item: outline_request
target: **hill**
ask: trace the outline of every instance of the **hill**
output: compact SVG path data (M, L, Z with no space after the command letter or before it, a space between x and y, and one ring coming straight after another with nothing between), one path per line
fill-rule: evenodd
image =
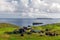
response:
M13 24L7 23L0 23L0 27L18 27L18 26Z
M0 40L49 40L47 39L52 40L60 40L60 35L58 36L45 36L47 35L43 36L39 36L41 35L37 33L30 34L32 35L24 34L24 36L20 36L20 34L12 34L8 35L10 34L5 34L3 33L7 31L10 32L14 30L20 28L18 26L11 24L7 23L9 24L5 23L0 23ZM56 31L60 33L60 23L56 23L52 24L49 24L41 26L32 26L32 28L36 30L40 30L51 29L51 31Z
M39 26L33 26L33 28L38 30L45 29L53 29L60 30L60 23L52 23L54 24L50 24Z
M2 34L6 31L12 31L20 27L13 24L7 23L0 23L0 34Z

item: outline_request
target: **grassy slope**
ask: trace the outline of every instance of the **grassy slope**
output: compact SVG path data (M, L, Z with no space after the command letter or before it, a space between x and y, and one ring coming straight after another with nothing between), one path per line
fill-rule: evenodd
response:
M47 29L45 28L50 29L55 30L53 29L58 30L60 30L60 23L56 23L54 24L49 24L41 26L35 27L33 25L33 28L38 30L43 29Z
M40 35L36 33L36 34L27 35L26 33L22 38L20 35L21 34L15 34L7 35L9 34L4 34L5 31L12 31L18 28L16 25L9 24L3 23L1 24L0 25L0 40L60 40L60 36L51 36L53 37L49 36L38 36ZM46 28L54 30L59 30L58 33L60 30L60 23L56 23L58 24L48 24L43 26L33 27L33 29L41 30L45 30Z
M4 33L6 32L10 32L16 29L18 29L18 26L7 23L0 23L0 40L9 40L7 39L11 36L6 34Z

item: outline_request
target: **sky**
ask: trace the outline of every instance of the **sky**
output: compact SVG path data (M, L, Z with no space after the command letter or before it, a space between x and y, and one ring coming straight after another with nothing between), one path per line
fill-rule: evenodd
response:
M0 0L0 18L60 18L60 0Z

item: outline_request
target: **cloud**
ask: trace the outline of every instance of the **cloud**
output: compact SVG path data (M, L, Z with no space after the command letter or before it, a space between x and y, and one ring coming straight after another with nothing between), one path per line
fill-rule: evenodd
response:
M12 11L10 12L16 11L17 7L16 9L17 3L16 1L7 2L7 0L0 0L0 11Z
M60 15L60 1L59 0L0 0L0 17L4 18L4 17L11 18L13 17L13 18L37 18L38 16L39 18L44 18L45 17L45 18L50 18L51 17L52 18L56 17L57 18L60 17L60 16L59 16ZM55 16L58 15L57 17ZM52 14L52 15L51 14ZM54 14L54 15L53 15ZM58 14L59 14L59 15Z
M22 16L26 17L27 16L32 18L33 16L33 18L38 17L43 18L43 17L47 18L45 17L50 18L50 17L53 18L59 18L60 16L59 17L60 13L59 15L60 11L60 5L57 1L56 3L57 0L53 1L55 0L51 0L49 3L49 0L31 0L30 3L26 9L25 8L22 14ZM25 6L25 3L24 4ZM51 16L51 14L52 14L52 15ZM54 14L56 15L53 15ZM56 16L57 15L59 16Z

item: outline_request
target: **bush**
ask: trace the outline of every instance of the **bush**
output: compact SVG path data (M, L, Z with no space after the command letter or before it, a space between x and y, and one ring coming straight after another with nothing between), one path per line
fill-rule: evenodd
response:
M4 32L7 34L12 34L12 32Z

